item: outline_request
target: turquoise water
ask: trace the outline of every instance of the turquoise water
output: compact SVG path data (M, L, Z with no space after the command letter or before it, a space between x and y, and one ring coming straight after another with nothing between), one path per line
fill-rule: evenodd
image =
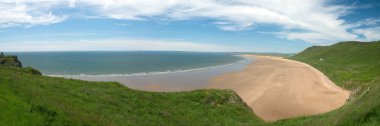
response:
M225 53L212 53L190 52L153 52L138 51L134 52L18 52L10 53L17 55L23 64L23 66L30 66L36 68L46 75L51 75L55 76L68 75L97 76L112 76L145 75L167 73L184 72L188 71L212 68L236 63L244 60L244 58Z

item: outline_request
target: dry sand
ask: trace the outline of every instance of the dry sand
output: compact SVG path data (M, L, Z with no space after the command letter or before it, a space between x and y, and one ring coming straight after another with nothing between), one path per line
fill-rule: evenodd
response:
M339 87L329 80L326 76L316 69L304 63L296 61L275 57L264 56L244 55L244 57L254 59L255 61L247 66L243 71L225 74L211 79L209 88L227 89L231 89L235 91L240 95L247 105L251 107L254 112L265 121L274 121L287 118L324 113L335 109L341 107L349 96L350 92Z

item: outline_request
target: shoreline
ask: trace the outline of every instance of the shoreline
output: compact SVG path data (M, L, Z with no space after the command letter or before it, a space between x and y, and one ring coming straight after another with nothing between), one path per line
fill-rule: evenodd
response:
M93 78L100 77L121 77L140 76L149 76L165 74L183 73L186 72L199 71L213 69L217 69L222 67L226 67L236 65L243 63L250 62L249 60L243 57L245 59L236 62L222 65L211 66L207 67L195 68L191 69L187 69L181 70L183 69L173 70L164 71L148 72L133 73L119 74L101 74L97 75L85 74L45 74L43 73L44 76L57 77L72 78L91 77L95 77ZM238 56L241 57L243 56Z
M101 75L91 76L86 75L82 76L51 76L54 77L60 77L72 79L76 79L88 81L103 82L118 82L121 84L133 89L146 91L159 92L173 92L188 91L200 89L204 89L208 86L210 79L228 73L240 71L244 69L246 65L250 64L253 61L244 57L244 59L233 63L222 65L186 70L170 72L163 72L156 74L147 74L127 76L105 76ZM241 57L243 56L235 55Z
M209 82L208 88L225 89L233 89L255 113L258 116L264 120L270 122L282 119L319 114L327 112L341 107L349 96L351 92L336 85L321 72L309 65L301 62L272 56L261 56L248 54L246 55L241 55L249 58L255 58L256 61L246 66L243 71L225 74L214 78Z

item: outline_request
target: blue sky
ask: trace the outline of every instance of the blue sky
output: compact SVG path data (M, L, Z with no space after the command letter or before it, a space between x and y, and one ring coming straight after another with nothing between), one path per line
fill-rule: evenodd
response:
M360 41L369 41L380 40L380 2L375 0L248 0L190 0L186 1L180 0L57 0L23 0L15 1L0 1L0 47L1 51L134 51L138 50L159 51L201 51L254 52L278 52L295 53L313 45L329 45L341 41L355 40Z

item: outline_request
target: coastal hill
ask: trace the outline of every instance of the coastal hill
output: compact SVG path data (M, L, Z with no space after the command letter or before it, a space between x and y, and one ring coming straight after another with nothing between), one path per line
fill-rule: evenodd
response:
M292 59L298 60L309 64L317 68L327 75L338 85L347 89L354 90L358 88L363 88L369 86L367 83L373 81L376 77L380 75L380 41L375 42L341 42L331 46L315 46L311 47L300 53L292 57Z
M343 107L327 113L318 115L288 119L267 123L257 117L252 111L240 98L237 94L230 90L221 90L209 89L184 92L162 93L133 90L114 82L93 82L36 75L25 72L25 68L0 65L0 125L317 125L380 125L380 41L377 42L343 42L328 46L317 46L311 47L289 59L301 61L315 67L326 75L337 85L352 91L350 98Z
M4 54L2 51L0 54L0 66L15 67L20 67L20 68L22 67L22 63L20 61L17 56L7 55L9 56L4 55ZM37 75L41 75L43 74L39 71L31 67L26 67L21 69L23 72Z
M0 65L10 66L21 67L22 67L22 65L20 61L18 60L17 56L5 56L3 52L1 52L0 55Z

